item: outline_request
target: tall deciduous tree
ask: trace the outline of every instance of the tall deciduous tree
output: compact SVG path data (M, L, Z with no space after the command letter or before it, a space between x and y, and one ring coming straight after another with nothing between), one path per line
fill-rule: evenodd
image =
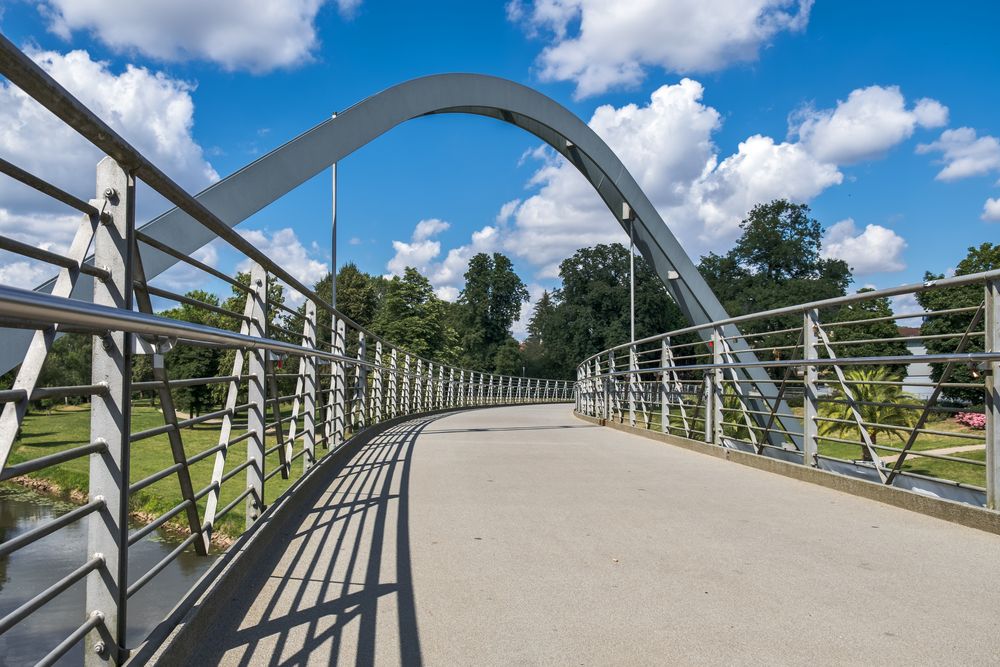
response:
M536 310L537 332L544 350L544 358L554 378L573 379L579 361L599 351L628 341L630 333L629 320L629 250L620 244L602 245L581 249L560 264L561 287L553 293L554 306ZM686 323L679 309L656 274L640 256L635 259L636 335L640 338L682 327Z
M465 286L459 297L460 309L458 315L462 331L463 361L469 367L484 370L492 370L497 349L509 339L511 326L520 313L521 304L528 300L528 289L514 271L511 260L501 253L479 253L471 258L465 277Z
M955 351L961 337L972 321L973 312L960 312L925 318L921 328L921 335L954 334L954 338L929 339L924 342L928 353L947 353ZM916 295L918 303L928 312L966 307L977 307L983 302L984 290L982 285L974 284L965 286L921 292ZM984 243L977 247L970 247L966 256L956 267L955 275L966 275L1000 268L1000 244ZM984 398L982 389L949 387L943 390L945 398L972 404L981 404ZM964 365L957 365L948 382L961 383L975 382L972 369ZM965 352L982 352L982 336L973 336L968 342ZM931 375L933 380L939 380L944 368L942 364L933 364ZM925 281L941 280L944 275L926 272Z
M445 305L434 293L429 280L412 267L406 267L403 277L395 277L388 281L386 290L372 326L375 333L405 350L421 356L449 362L454 360L457 335L447 322Z
M755 206L741 224L742 234L733 248L724 255L708 254L702 258L698 268L729 314L735 316L844 295L852 279L848 265L842 260L820 258L822 229L818 221L810 217L810 207L785 200L777 200ZM771 331L797 325L793 316L752 322L742 327L747 332Z

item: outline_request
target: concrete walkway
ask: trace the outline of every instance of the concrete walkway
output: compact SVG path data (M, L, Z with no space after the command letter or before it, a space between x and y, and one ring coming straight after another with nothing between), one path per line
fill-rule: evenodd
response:
M568 406L533 406L482 410L418 420L393 428L356 454L297 525L289 525L289 541L271 544L272 558L228 604L229 614L216 618L192 665L400 664L456 665L793 664L1000 664L1000 537L575 420Z

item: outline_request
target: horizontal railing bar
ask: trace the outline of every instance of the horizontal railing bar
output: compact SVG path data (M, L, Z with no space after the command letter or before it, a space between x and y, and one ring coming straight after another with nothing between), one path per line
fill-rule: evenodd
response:
M76 569L36 595L5 616L0 621L0 635L6 632L32 613L85 577L92 571L104 565L104 557L94 557Z
M44 524L0 544L0 557L6 556L46 536L87 516L93 512L105 508L105 502L104 497L97 497L86 504L72 510Z
M79 446L19 463L6 466L0 474L0 481L4 481L91 454L107 451L107 444L103 441L95 441L95 442Z
M245 379L238 376L220 376L216 377L199 378L181 379L172 379L167 382L169 387L174 388L218 384ZM131 383L131 388L133 392L152 390L162 388L164 382L156 380L150 381L135 382Z
M247 460L227 473L224 474L220 479L220 486L243 470L251 466L255 466L257 462L254 460Z
M247 488L229 503L217 512L215 518L216 523L224 516L241 502L253 492L254 488Z
M201 533L192 533L160 561L150 568L146 573L127 588L126 597L130 598L140 590L160 572L183 552L188 546L201 537Z
M896 287L857 293L733 317L688 327L639 339L618 345L591 356L579 364L582 365L599 357L630 346L654 342L666 337L700 332L709 329L787 315L801 314L814 309L819 309L899 295L980 283L1000 278L1000 269L904 285Z
M0 171L14 179L42 193L67 205L88 216L95 217L100 216L100 211L89 203L75 196L74 196L0 157Z
M978 310L979 306L968 306L955 308L932 311L923 311L907 312L885 316L855 320L822 323L823 328L827 329L844 326L882 322L895 320L921 318L966 312L973 312Z
M71 270L78 269L83 273L105 281L110 280L110 272L85 263L81 264L71 258L7 237L0 235L0 249Z
M37 663L35 667L49 667L54 664L86 636L91 630L104 623L104 614L99 611L92 611L86 621L82 624L58 645Z
M249 293L251 290L250 286L242 283L238 280L188 255L176 250L169 246L147 235L140 230L136 230L135 235L138 241L193 267L203 271L241 290L245 293Z
M245 320L249 319L246 315L187 296L183 295L150 285L139 281L135 281L135 286L146 291L151 295L204 309L217 314L233 318L237 320Z
M129 493L133 494L171 475L184 467L184 463L175 463L170 466L136 482L132 483L129 487Z
M157 529L191 505L194 501L186 499L154 520L130 534L128 538L128 546L131 547L137 542Z

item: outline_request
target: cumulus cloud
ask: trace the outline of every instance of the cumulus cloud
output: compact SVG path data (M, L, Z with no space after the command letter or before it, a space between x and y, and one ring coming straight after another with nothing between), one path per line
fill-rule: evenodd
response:
M507 5L508 18L524 26L531 36L544 36L550 41L538 58L543 80L575 81L577 98L598 94L613 88L633 86L642 81L648 67L659 67L672 72L686 73L718 71L732 64L755 60L761 47L782 31L802 31L807 24L813 0L632 0L617 2L602 0L512 0Z
M912 135L917 127L931 128L946 125L948 117L948 109L937 101L930 99L919 99L911 108L907 108L905 98L897 86L872 86L852 91L846 100L838 101L836 108L819 110L808 108L802 109L792 115L792 131L799 136L801 142L818 160L839 164L849 164L878 157Z
M967 127L945 130L937 141L918 145L917 152L923 154L937 152L941 153L944 167L936 176L937 180L952 181L993 172L1000 171L1000 140L993 136L987 135L978 138L975 129Z
M183 186L198 192L219 177L192 136L194 106L190 84L132 65L117 73L113 72L107 63L93 60L84 50L63 54L51 51L30 51L29 55L48 73ZM0 153L9 161L83 199L90 199L95 191L95 166L103 156L101 152L13 85L0 80ZM79 221L61 204L9 179L0 179L0 198L5 208L0 217L0 225L18 234L21 240L34 244L51 243L67 247ZM142 191L137 198L140 216L151 211L152 198Z
M329 264L319 259L320 251L317 246L307 249L301 242L292 228L284 228L272 233L262 230L239 230L241 235L299 281L310 288L330 272ZM285 297L291 306L298 306L305 299L296 291L285 289ZM238 271L248 271L250 266L247 260L238 265Z
M825 258L832 258L844 260L858 276L872 273L901 271L906 267L901 256L907 245L904 239L892 230L879 225L869 224L859 233L853 219L848 218L833 225L826 230L823 238L821 255Z
M318 43L315 20L323 0L216 0L208 2L201 0L134 0L109 6L108 0L48 0L42 7L52 32L68 40L74 31L87 31L116 51L136 51L161 61L206 60L217 63L228 70L247 70L258 73L309 62ZM361 0L339 0L337 4L342 14L349 15L357 8Z
M983 212L981 216L982 219L988 221L1000 221L1000 198L989 198L985 201Z
M738 235L740 221L754 204L780 197L806 202L827 188L840 183L843 177L835 165L820 162L798 143L780 142L757 134L740 143L736 153L722 159L711 137L720 128L720 113L702 102L704 90L700 83L686 78L677 84L663 86L653 93L647 105L603 106L596 110L589 124L622 160L692 257L725 247ZM539 268L539 277L555 277L559 261L580 247L601 243L627 241L627 236L579 171L561 157L550 154L528 184L538 188L536 194L504 208L511 221L504 233L504 248Z
M476 254L482 252L492 252L499 249L499 231L497 226L485 226L471 235L470 243L452 249L441 259L441 243L432 238L450 227L450 223L437 219L426 219L418 222L411 237L411 242L393 241L394 255L386 264L390 276L401 276L407 267L414 267L430 280L438 297L450 301L456 300L464 283L464 274L467 269L469 260Z

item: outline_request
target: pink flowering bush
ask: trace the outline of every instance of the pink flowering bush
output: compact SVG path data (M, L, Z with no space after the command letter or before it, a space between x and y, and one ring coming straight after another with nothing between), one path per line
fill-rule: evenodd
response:
M980 430L984 430L986 426L986 416L984 413L960 412L955 415L955 421L970 428Z

